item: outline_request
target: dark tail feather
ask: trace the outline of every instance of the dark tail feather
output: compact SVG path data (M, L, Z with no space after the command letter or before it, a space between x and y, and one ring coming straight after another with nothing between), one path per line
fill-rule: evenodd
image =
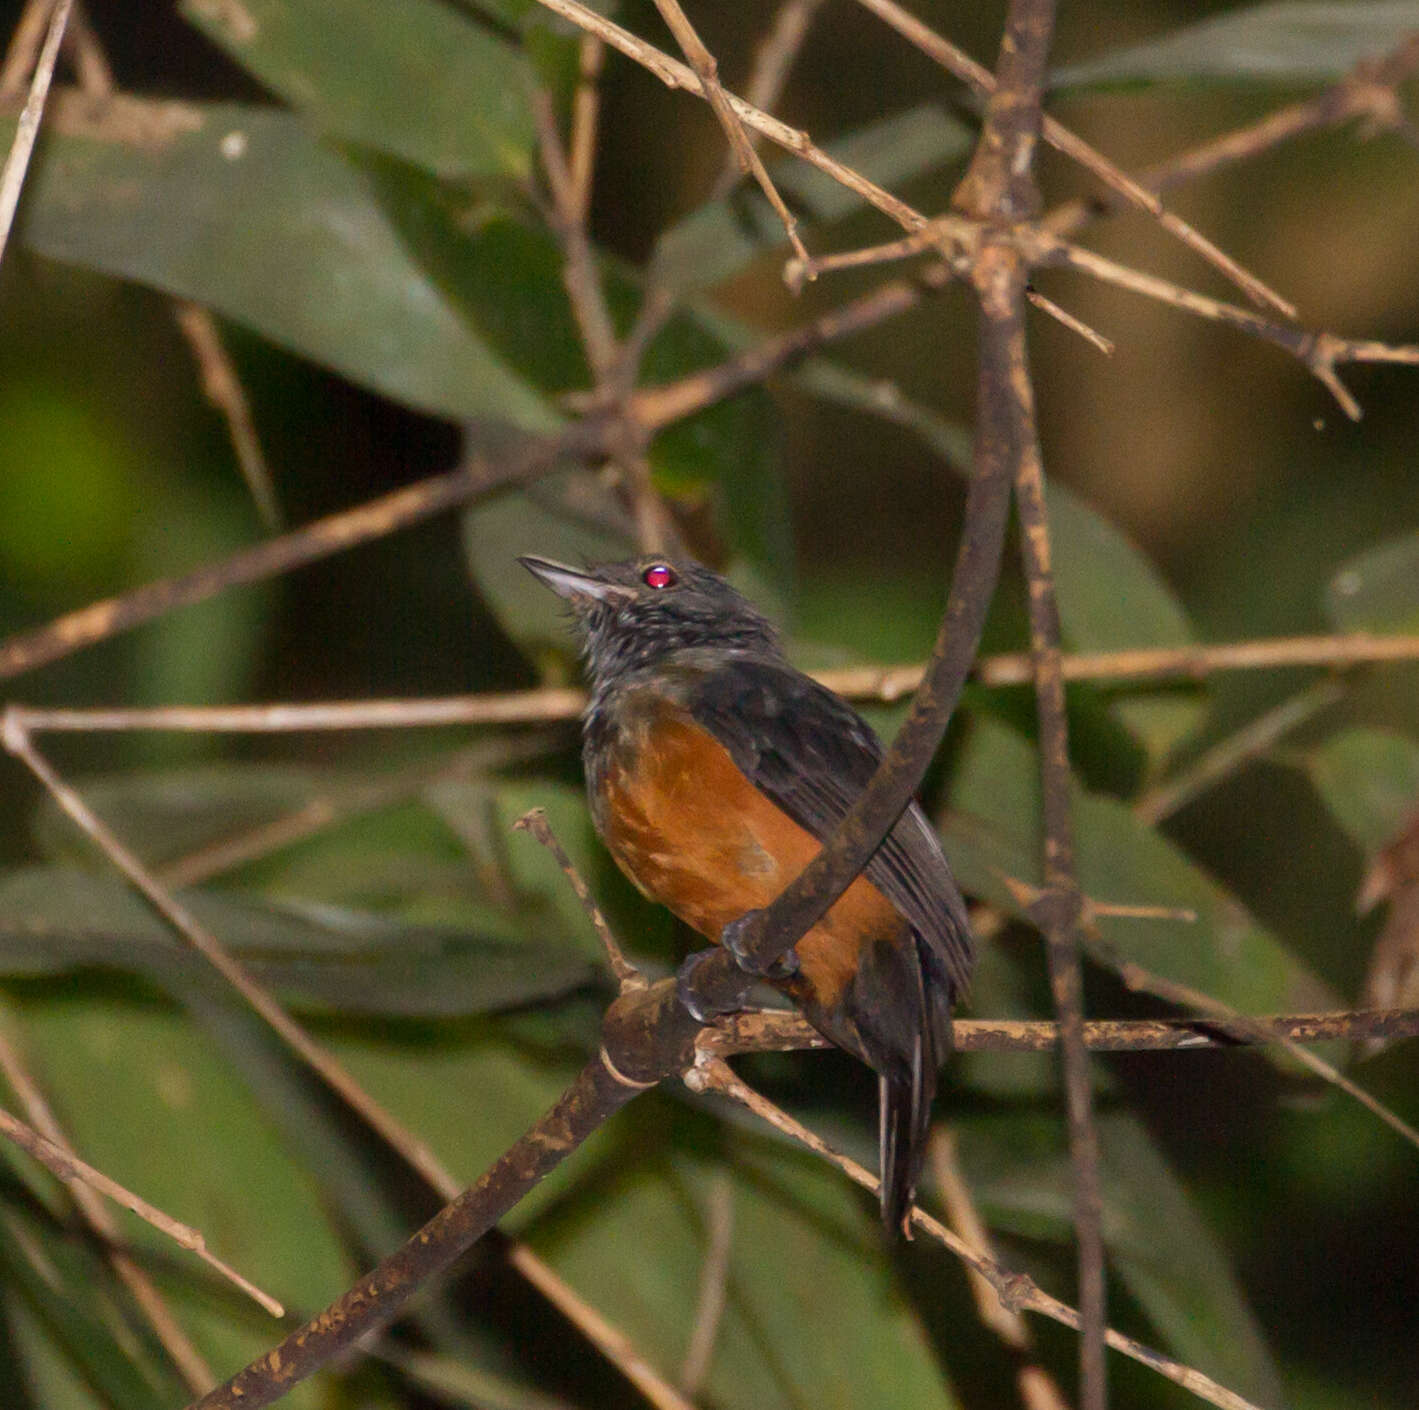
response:
M906 1232L905 1223L923 1164L936 1085L937 1061L932 1040L923 1032L914 1045L910 1062L892 1073L879 1075L879 1146L881 1185L880 1195L882 1220L888 1234L894 1237Z

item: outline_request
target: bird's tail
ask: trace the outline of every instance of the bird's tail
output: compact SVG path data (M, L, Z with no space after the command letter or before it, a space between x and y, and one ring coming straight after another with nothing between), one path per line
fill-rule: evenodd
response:
M887 1074L879 1074L879 1118L880 1194L882 1221L889 1235L911 1234L906 1222L925 1157L937 1076L937 1059L929 1032L919 1032L913 1045L910 1061Z

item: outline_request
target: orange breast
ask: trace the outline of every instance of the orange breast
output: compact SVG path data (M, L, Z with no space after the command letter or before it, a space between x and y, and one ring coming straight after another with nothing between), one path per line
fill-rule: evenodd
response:
M818 842L754 787L712 735L682 716L662 714L640 734L633 758L613 759L602 780L602 828L608 848L641 891L664 905L716 944L726 922L770 903L820 850ZM802 984L785 985L796 997L827 1008L836 1006L855 972L864 944L904 936L905 924L890 903L869 881L859 877L797 946Z

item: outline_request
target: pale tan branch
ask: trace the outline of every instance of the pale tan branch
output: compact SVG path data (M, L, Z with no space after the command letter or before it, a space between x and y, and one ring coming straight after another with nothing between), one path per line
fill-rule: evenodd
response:
M656 7L700 80L701 90L724 131L735 158L744 171L752 175L782 223L787 237L796 257L803 261L808 261L808 253L798 234L798 222L788 209L719 81L717 61L705 45L677 0L655 0Z
M285 1310L279 1302L211 1253L202 1234L197 1230L171 1217L74 1154L48 1139L0 1107L0 1133L36 1160L65 1185L83 1184L130 1211L166 1237L195 1255L276 1318L284 1317Z
M282 516L269 467L262 450L248 398L210 310L196 303L181 300L174 302L174 315L198 366L204 395L225 419L238 466L266 529L278 533L282 526Z
M0 175L0 259L5 251L23 185L40 127L58 54L72 6L72 0L55 0L43 44L36 60L27 98L22 108L9 152Z
M1294 306L1231 258L1180 217L1164 208L1158 196L1047 114L1042 121L1041 136L1059 151L1082 165L1124 199L1153 217L1169 232L1219 270L1258 304L1268 305L1290 319L1297 315ZM978 96L986 97L995 90L995 75L892 0L857 0L933 60L968 84Z

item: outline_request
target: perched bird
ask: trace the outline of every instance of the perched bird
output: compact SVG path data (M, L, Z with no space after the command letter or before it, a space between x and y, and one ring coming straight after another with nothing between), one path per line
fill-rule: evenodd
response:
M847 702L790 665L769 622L722 577L696 563L661 557L575 569L533 556L519 561L571 606L583 647L591 693L583 719L585 771L594 823L611 854L637 887L716 944L729 923L770 903L810 861L869 781L883 753L879 738ZM911 804L861 874L769 978L827 1039L861 1059L879 1074L882 1219L890 1232L901 1230L920 1172L939 1066L950 1047L951 1006L968 981L974 952L964 905L936 835L917 804Z

